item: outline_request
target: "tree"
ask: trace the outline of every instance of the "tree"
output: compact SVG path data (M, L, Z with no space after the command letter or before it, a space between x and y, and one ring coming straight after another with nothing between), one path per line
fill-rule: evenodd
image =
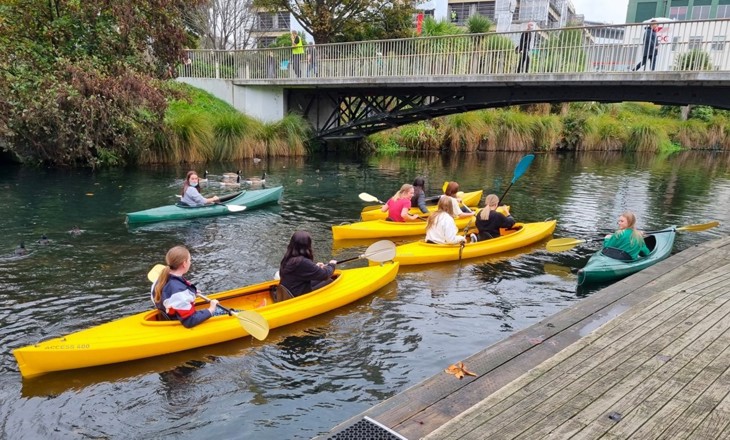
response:
M315 43L322 44L343 40L344 30L355 30L361 28L362 24L376 20L379 13L384 17L383 13L389 9L399 16L405 11L413 7L413 0L254 0L254 5L274 12L281 11L288 11L314 39ZM395 20L400 28L403 24L402 20ZM382 23L383 29L387 29L385 19ZM364 34L355 31L355 35Z
M189 9L184 19L186 25L200 40L201 48L222 50L235 49L244 49L248 47L251 40L250 30L256 22L256 12L253 5L253 0L208 0L205 4L198 7Z

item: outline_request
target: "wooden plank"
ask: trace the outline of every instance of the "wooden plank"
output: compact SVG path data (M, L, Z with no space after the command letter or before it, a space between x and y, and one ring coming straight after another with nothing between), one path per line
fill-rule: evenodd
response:
M530 403L520 412L515 413L512 407L513 403L509 401L509 396L493 406L495 407L500 406L510 408L509 415L502 417L522 426L528 424L535 418L535 414L540 412L535 410L535 405L541 402L533 396L524 396L524 393L513 393L515 397L525 398L529 398ZM667 315L673 326L676 327L699 310L712 299L695 296L691 299L696 303L694 308L687 309L683 307L683 313L671 315ZM492 411L494 414L489 414L494 408L489 408L486 412L484 418L489 420L489 425L495 427L500 427L497 429L480 429L480 434L488 436L493 435L498 431L504 433L505 422L499 419L501 415L500 411ZM457 438L470 430L469 423L464 423L464 420L459 420L458 424L461 428L452 434L453 438ZM622 331L626 329L626 319L635 323L635 317L628 316L623 319L616 319L615 322L620 323ZM699 287L697 282L685 285L677 286L680 291L681 289L693 291ZM624 354L622 362L626 362L626 359L630 359L635 353L636 349L635 346L628 350ZM667 340L667 329L659 327L655 334L664 336ZM545 384L539 384L531 383L530 388L545 390ZM504 398L503 391L501 391L488 400L496 400ZM612 370L615 366L615 357L610 359L608 368ZM550 393L558 386L556 382L549 383ZM716 279L718 274L708 274L705 278L710 280ZM665 347L667 342L655 346L654 351ZM562 401L569 400L570 397L562 396L555 400ZM647 304L651 308L656 308L657 301ZM541 370L548 370L552 367L548 365L542 365ZM568 382L573 382L573 375L567 375ZM552 361L562 361L559 354ZM596 341L589 341L587 337L586 340L592 345L596 345ZM666 292L661 299L669 299ZM626 345L629 345L635 338L628 340ZM477 426L481 426L482 422L473 422ZM676 339L673 333L668 340ZM728 273L723 269L721 275ZM482 404L481 406L488 407L489 405ZM692 314L686 315L689 310ZM676 304L683 304L680 301ZM518 417L522 414L523 418ZM716 306L710 306L711 309ZM508 391L507 387L504 391ZM675 294L674 297L679 296ZM484 412L481 408L480 411Z
M586 427L580 434L574 433L571 427L567 427L571 435L576 434L575 438L598 438L617 423L608 417L608 413L628 414L634 405L633 401L650 394L663 383L663 379L652 383L649 379L658 376L670 376L688 363L690 359L717 340L711 333L719 334L730 329L730 320L726 319L730 311L730 301L726 301L724 311L717 310L714 317L709 317L663 349L660 353L672 362L665 361L651 353L635 356L643 362L638 368L630 372L621 380L605 389L600 387L591 394L591 403L576 414L571 415L572 420ZM563 439L566 433L563 427L547 422L541 423L539 429L527 432L535 438L540 438L549 433ZM685 353L688 349L692 352L686 360L676 357L680 352ZM606 380L610 382L618 370L606 372ZM595 384L583 390L580 394L591 393ZM723 343L730 344L730 334ZM704 341L698 341L699 337L705 336ZM725 328L716 333L719 327ZM619 368L625 368L624 364Z

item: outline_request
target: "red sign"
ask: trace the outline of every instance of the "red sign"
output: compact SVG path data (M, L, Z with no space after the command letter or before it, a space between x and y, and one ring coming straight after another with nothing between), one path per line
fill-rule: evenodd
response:
M417 16L416 25L416 29L417 35L420 35L422 31L422 27L424 18L424 16L423 12L419 12Z

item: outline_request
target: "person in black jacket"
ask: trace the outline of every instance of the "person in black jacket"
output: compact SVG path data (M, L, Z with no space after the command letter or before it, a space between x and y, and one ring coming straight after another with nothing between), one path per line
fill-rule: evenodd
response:
M332 281L331 277L335 268L336 260L331 260L326 264L319 262L315 264L313 256L311 235L305 231L296 231L291 238L285 254L280 263L280 284L289 290L294 297L299 296L320 288Z
M645 71L647 60L651 60L651 71L655 70L656 59L658 54L658 40L657 36L658 28L658 24L655 20L651 20L650 25L645 28L643 43L643 52L642 59L633 70L637 71L643 66Z
M476 224L478 231L478 241L486 240L500 236L500 228L513 228L515 221L506 209L506 207L501 207L505 210L506 214L497 211L499 199L495 194L490 194L486 197L485 206L476 216ZM477 241L476 237L472 237L472 242Z
M413 182L414 194L411 200L411 206L416 208L416 206L420 209L422 213L427 213L429 212L426 206L425 197L425 180L421 177L416 177Z
M527 29L521 34L519 44L515 49L515 52L521 54L518 65L517 73L524 72L529 72L530 57L529 56L530 47L532 39L532 30L534 26L534 22L529 22L527 25Z

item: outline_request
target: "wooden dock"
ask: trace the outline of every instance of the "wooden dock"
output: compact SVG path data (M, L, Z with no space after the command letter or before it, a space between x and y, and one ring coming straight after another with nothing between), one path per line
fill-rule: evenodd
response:
M369 420L398 434L376 438L477 439L713 439L730 438L730 237L690 248L654 266L598 292L574 305L464 360L465 366L479 376L457 380L453 376L441 373L381 403L336 427L325 439L356 438L339 435Z

